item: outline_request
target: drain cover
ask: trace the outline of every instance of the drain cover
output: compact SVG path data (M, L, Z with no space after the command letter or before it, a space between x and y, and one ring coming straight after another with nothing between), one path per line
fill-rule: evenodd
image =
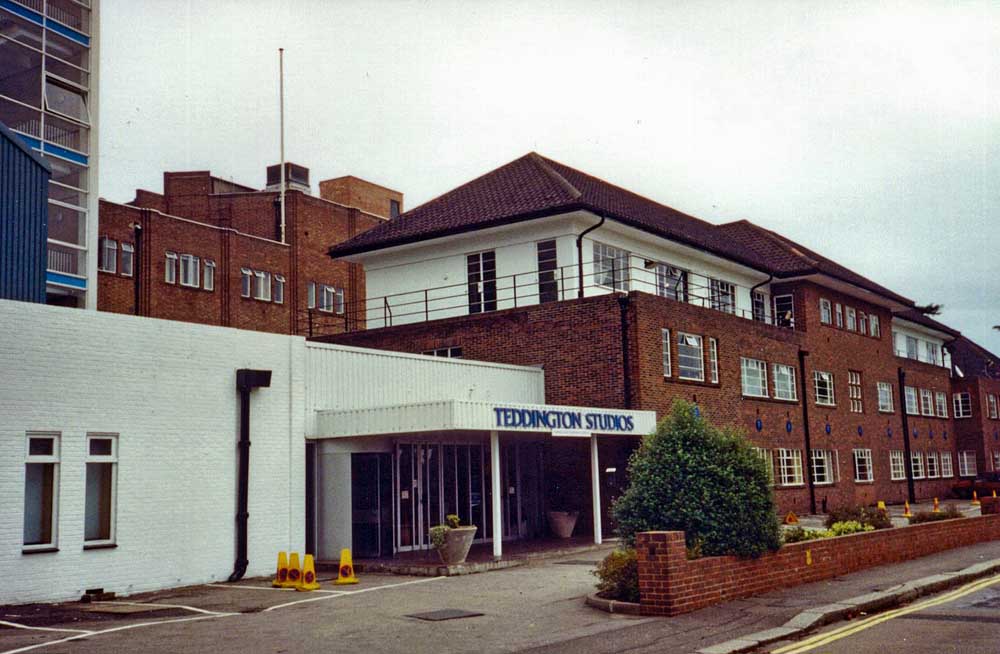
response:
M409 617L427 621L439 621L464 618L484 616L483 613L469 611L457 609L444 609L435 611L406 615Z
M557 561L553 563L560 565L598 565L601 561L593 560L568 560L564 561Z

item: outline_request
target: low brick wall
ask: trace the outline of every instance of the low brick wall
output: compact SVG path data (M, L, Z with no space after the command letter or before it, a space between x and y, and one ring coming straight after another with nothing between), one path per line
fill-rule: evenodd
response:
M686 559L684 532L645 532L638 534L636 543L642 615L673 615L689 612L726 601L831 578L864 569L916 558L945 550L1000 538L1000 515L987 515L982 517L965 518L790 544L756 559L741 559L733 556L709 557L693 560Z

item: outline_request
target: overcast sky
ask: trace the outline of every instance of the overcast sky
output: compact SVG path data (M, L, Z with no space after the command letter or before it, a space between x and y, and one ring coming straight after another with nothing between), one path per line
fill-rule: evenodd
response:
M160 192L164 170L210 169L217 176L262 188L266 165L278 162L278 47L285 47L286 157L311 169L314 191L319 180L350 173L401 191L408 209L532 150L717 224L743 218L774 229L921 303L943 303L942 320L1000 354L1000 281L1000 3L990 1L918 3L747 2L478 2L145 0L101 3L101 196L128 202L137 186Z

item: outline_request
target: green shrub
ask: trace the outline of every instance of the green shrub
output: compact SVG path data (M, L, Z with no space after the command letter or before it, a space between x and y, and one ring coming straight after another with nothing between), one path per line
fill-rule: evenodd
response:
M875 527L869 524L863 524L857 521L842 521L833 523L830 529L831 536L835 537L865 532L874 531Z
M892 524L887 512L874 507L858 506L846 507L833 510L828 515L825 522L826 528L831 528L835 523L842 522L857 522L863 525L869 525L876 529L892 528Z
M460 519L458 515L454 514L448 514L445 521L447 525L451 528L458 528L460 525Z
M667 418L661 421L655 433L645 438L640 448L632 455L629 465L630 486L614 504L613 510L624 544L634 546L636 534L643 531L684 531L690 553L698 550L706 556L733 554L751 558L780 547L780 533L767 468L742 435L732 430L719 430L702 417L696 416L693 404L677 400Z
M909 518L909 525L917 524L965 517L954 505L949 505L942 511L938 513L934 513L931 511L922 511L915 514Z
M823 530L813 529L809 529L801 527L794 527L792 528L783 530L782 537L783 542L787 544L806 541L818 539L826 537L827 532Z
M447 539L447 535L451 528L446 525L438 525L430 528L429 531L431 542L434 548L441 549L445 544Z
M596 586L600 594L603 598L631 602L639 602L639 590L637 557L634 549L612 551L599 565L593 574L600 579Z

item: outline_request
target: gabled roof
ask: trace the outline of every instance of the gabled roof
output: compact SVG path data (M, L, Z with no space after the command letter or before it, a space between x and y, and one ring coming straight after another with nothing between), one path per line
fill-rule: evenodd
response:
M754 254L720 233L715 226L532 152L403 214L396 219L376 227L329 249L330 256L341 257L419 241L488 228L576 210L586 210L606 216L624 224L682 243L766 272L767 264Z
M33 150L23 141L21 137L7 127L4 123L0 122L0 138L7 140L20 150L38 166L51 173L51 165L41 155Z
M958 367L966 377L973 376L985 377L995 379L1000 379L1000 358L964 336L961 336L949 344L948 348L951 353L953 365Z
M893 315L905 320L942 332L956 338L961 336L960 332L951 328L923 313L916 309L910 309L905 311L897 312Z

